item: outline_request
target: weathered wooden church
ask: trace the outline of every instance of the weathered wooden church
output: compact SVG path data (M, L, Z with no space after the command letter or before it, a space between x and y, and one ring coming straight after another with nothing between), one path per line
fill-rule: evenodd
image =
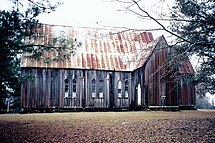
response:
M22 82L21 91L21 107L25 110L44 109L67 110L117 110L126 109L130 110L141 109L194 109L195 103L195 87L186 80L185 76L194 76L194 71L189 59L180 62L182 63L177 69L182 76L176 80L173 75L168 64L170 49L163 35L154 40L151 32L145 32L127 31L114 33L103 29L83 28L49 25L43 25L37 34L44 35L38 40L42 43L46 43L54 36L62 32L71 38L78 39L81 44L69 57L64 60L48 62L27 58L25 52L22 57L21 68L21 72L23 77L31 76ZM48 52L42 56L51 56Z

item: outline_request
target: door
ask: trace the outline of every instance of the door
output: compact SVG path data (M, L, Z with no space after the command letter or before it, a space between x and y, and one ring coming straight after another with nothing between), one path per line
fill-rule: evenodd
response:
M114 102L114 95L113 90L114 92L113 87L114 87L113 84L113 77L111 72L109 75L109 80L110 78L109 83L109 108L113 108Z

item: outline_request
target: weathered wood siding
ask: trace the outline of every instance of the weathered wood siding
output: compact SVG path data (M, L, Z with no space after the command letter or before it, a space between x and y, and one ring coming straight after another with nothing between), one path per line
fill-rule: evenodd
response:
M61 108L66 107L82 107L82 98L83 90L82 92L83 84L83 71L77 70L52 69L28 68L23 68L22 71L23 80L21 88L21 103L23 108L48 108L57 107ZM73 78L77 80L76 93L76 97L72 97L72 82ZM68 97L65 97L65 79L67 78L69 82L69 90Z
M123 72L113 72L112 79L113 77L113 81L112 85L114 106L117 108L122 107L128 107L130 106L132 97L131 96L131 73ZM128 88L128 94L126 97L125 88L125 83L127 82L129 87ZM121 82L121 93L119 93L119 82Z
M145 69L145 89L146 105L149 106L162 106L167 105L171 106L172 105L176 105L177 100L176 96L175 91L174 83L170 76L171 75L170 70L168 70L167 60L168 50L166 42L163 38L157 45L152 54L148 60Z
M195 106L195 87L188 81L186 77L187 75L183 75L180 79L178 86L179 85L178 89L179 87L179 105L182 106ZM190 76L195 76L193 75L188 75Z
M146 67L142 67L144 73L145 70L145 83L143 87L144 87L145 92L143 93L145 97L145 102L147 106L194 106L195 104L195 87L190 83L186 81L183 77L187 77L187 74L182 75L180 80L178 81L174 78L173 73L173 71L168 63L169 58L168 57L169 49L167 48L167 44L165 40L163 39L158 43L152 54L148 60L145 66ZM141 78L140 74L139 75Z
M131 94L130 89L131 91L131 86L130 82L129 77L132 74L125 72L113 72L103 71L87 70L86 72L85 70L86 76L85 84L86 86L86 107L92 108L96 107L103 108L114 108L129 107L129 105ZM128 91L129 91L127 96L125 96L125 84L126 80L128 83ZM121 94L119 97L118 88L118 82L120 81L122 82L121 87ZM101 87L103 87L101 92L100 86ZM94 83L95 85L95 90L94 87ZM104 83L103 84L103 85L100 84Z
M131 103L131 73L127 72L113 72L97 70L83 70L57 69L35 68L22 68L22 72L23 80L21 88L21 103L22 108L51 108L55 107L60 108L120 108L129 107ZM118 88L118 82L121 81L121 92L119 97ZM126 88L125 82L128 86Z
M134 71L133 75L132 84L132 91L134 96L133 99L134 103L134 107L140 106L142 107L146 107L147 105L147 98L145 94L145 66L141 68L135 71ZM142 96L138 97L138 85L140 85L141 95ZM139 104L138 102L139 99Z
M86 103L86 107L95 108L93 107L101 108L105 107L105 108L109 107L109 87L108 72L100 71L90 70L85 72L85 83L86 89L85 87L86 97L85 99ZM102 87L102 89L99 88ZM94 80L94 84L93 82Z

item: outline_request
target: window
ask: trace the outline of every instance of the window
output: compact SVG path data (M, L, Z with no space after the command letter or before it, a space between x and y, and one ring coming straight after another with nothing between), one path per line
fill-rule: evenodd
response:
M65 84L65 97L68 97L69 95L69 80L67 78L64 80Z
M95 98L96 96L96 89L95 91L96 86L95 79L93 79L92 82L92 98Z
M103 98L103 81L102 78L99 82L99 98Z
M128 95L128 90L129 84L128 80L125 80L125 98L126 98L130 97Z
M73 87L72 97L75 98L76 98L76 83L77 85L76 79L73 79L72 83Z
M118 98L121 98L122 96L122 83L119 79L118 84Z

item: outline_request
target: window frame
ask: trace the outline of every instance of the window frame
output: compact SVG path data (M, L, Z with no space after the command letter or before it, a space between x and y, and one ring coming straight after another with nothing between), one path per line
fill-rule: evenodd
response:
M105 80L101 79L99 81L99 97L97 98L104 98L104 81Z
M70 79L66 78L64 80L64 97L67 98L69 97L69 80Z
M120 80L118 80L117 85L117 96L118 98L122 98L122 81Z
M77 81L75 77L72 81L72 98L77 98Z
M129 82L126 78L125 83L125 98L129 98Z
M96 80L94 79L92 79L91 82L92 93L91 96L92 98L96 98Z

